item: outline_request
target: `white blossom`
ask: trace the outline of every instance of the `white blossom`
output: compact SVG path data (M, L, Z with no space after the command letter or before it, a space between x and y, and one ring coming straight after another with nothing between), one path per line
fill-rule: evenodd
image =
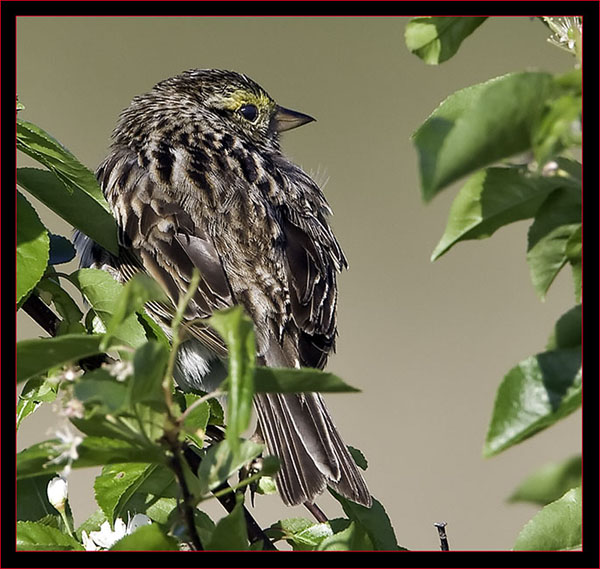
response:
M133 366L131 361L125 361L121 360L113 363L105 363L101 366L108 371L111 376L115 377L118 381L123 382L128 377L133 374Z
M66 462L65 466L59 474L66 478L70 473L72 462L79 457L77 448L84 439L80 436L75 434L66 427L65 429L56 431L56 435L60 442L55 448L61 451L60 454L50 461L49 464L61 464Z
M117 518L112 529L108 521L105 521L101 526L99 531L91 531L89 537L85 531L82 532L82 539L84 547L88 551L96 551L109 549L122 538L133 533L140 527L146 525L150 525L152 522L149 517L143 514L137 514L130 518L128 513L128 522L126 525L121 518Z

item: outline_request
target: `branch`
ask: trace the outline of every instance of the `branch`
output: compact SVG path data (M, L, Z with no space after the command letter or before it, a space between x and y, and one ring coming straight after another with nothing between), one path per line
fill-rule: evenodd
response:
M35 293L31 293L22 306L23 310L41 327L51 336L55 336L61 321L54 313Z
M437 522L432 524L437 528L440 540L440 549L443 551L449 551L449 546L446 533L445 528L447 524L446 522Z

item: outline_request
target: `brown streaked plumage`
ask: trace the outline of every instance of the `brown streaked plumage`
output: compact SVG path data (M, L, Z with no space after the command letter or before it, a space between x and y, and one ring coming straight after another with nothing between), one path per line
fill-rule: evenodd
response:
M347 262L327 220L331 212L318 185L280 152L279 133L314 119L278 106L264 90L249 78L234 72L215 70L191 70L157 84L149 93L136 97L121 115L114 132L110 153L97 170L97 176L120 229L122 253L118 259L78 238L84 264L108 264L123 282L137 271L146 271L160 282L175 305L188 286L195 266L203 277L186 313L186 319L205 318L218 309L240 303L255 323L258 363L270 366L323 368L336 340L337 274ZM255 399L259 428L270 452L282 460L276 481L285 504L310 502L329 485L358 504L370 505L372 497L340 437L319 393L296 394L256 394ZM226 347L215 331L196 323L179 353L176 379L183 388L212 389L209 383L218 379L219 358L226 357ZM151 302L146 309L158 321L168 327L174 307Z

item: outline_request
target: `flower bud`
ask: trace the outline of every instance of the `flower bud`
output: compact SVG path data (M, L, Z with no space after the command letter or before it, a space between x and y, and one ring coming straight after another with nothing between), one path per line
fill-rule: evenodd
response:
M60 512L64 511L67 498L68 486L67 481L61 477L56 477L49 481L47 488L47 494L49 502Z

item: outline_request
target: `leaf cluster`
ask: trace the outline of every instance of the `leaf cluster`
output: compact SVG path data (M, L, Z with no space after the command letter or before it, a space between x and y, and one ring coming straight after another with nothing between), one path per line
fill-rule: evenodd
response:
M581 142L581 68L578 60L574 69L558 76L536 70L512 73L461 89L443 100L411 137L418 155L422 197L427 202L450 185L467 175L451 206L445 231L431 256L435 261L461 241L487 238L506 225L523 220L530 220L526 252L532 283L537 294L543 300L559 272L567 265L571 269L574 286L574 305L559 318L544 350L521 361L505 375L498 389L483 451L486 458L495 455L549 427L581 406L581 252L582 220L581 165L578 159ZM572 490L581 484L581 457L577 456L565 462L546 466L523 483L510 499L532 501L547 506L522 530L514 549L571 549L581 543L580 490ZM405 31L407 48L429 64L438 64L453 56L467 37L484 23L485 17L423 17L411 20ZM580 58L581 24L578 18L541 18L553 31L569 28L568 39L573 42L572 54Z

